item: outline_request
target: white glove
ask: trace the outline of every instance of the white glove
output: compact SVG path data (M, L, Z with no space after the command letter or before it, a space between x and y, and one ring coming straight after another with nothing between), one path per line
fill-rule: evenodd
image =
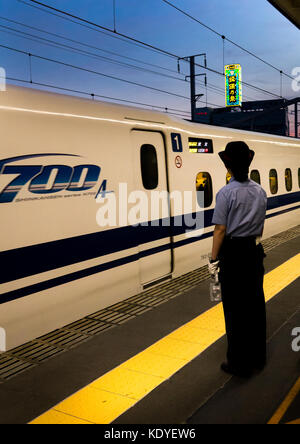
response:
M211 276L215 276L219 271L219 267L220 261L215 261L217 262L209 262L208 266L209 272Z

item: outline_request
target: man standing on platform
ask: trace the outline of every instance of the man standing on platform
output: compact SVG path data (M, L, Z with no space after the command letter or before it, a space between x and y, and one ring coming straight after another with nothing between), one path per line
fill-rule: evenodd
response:
M220 278L228 344L227 362L222 364L221 369L227 373L244 377L250 377L255 370L262 370L266 364L266 312L263 286L264 274L264 267L263 262L265 255L261 241L266 216L267 202L267 195L261 186L249 179L249 168L255 154L244 142L231 142L219 155L232 177L228 185L221 189L217 195L213 221L216 226L214 233L212 256L209 266L210 274L214 274L220 269Z

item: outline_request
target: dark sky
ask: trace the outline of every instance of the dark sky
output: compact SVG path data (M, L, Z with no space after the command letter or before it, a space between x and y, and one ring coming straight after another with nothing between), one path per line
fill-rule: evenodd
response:
M1 44L99 72L158 88L187 98L181 98L88 73L32 58L32 73L34 81L122 99L127 99L182 110L189 111L189 83L184 81L184 75L178 76L176 60L118 39L111 35L93 30L68 21L31 6L30 0L0 0L0 20ZM171 0L176 5L206 24L290 75L294 67L300 66L300 32L265 0ZM207 52L208 67L223 72L223 46L222 39L159 0L116 0L116 25L118 31L181 56L181 57ZM225 64L240 63L243 69L243 80L280 96L280 73L226 42L225 49ZM109 28L113 28L113 0L43 0L48 4ZM29 57L0 48L1 65L5 68L9 77L29 80ZM208 72L208 103L224 106L224 78ZM244 86L244 100L271 99L276 97ZM291 78L283 77L283 97L290 98L300 94L293 91ZM58 48L49 45L54 41L92 53L88 55L75 53L68 48ZM102 58L104 57L157 72L152 73L123 66ZM181 63L182 74L188 74L188 64ZM32 29L8 21L3 18L12 20L38 29ZM199 84L197 93L205 93L205 89ZM34 41L34 35L49 41ZM66 41L58 36L66 37L77 42ZM182 79L178 80L157 74L158 73ZM18 34L16 30L25 32L31 35ZM37 30L48 31L51 35ZM197 73L205 72L199 68ZM84 46L80 42L93 47Z

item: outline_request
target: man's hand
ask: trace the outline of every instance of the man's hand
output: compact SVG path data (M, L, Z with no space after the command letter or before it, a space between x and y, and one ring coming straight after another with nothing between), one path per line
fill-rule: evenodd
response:
M214 261L210 261L208 265L209 272L211 276L215 276L219 271L219 265L220 261L218 260Z
M216 225L214 231L213 239L212 258L216 258L218 257L224 240L226 233L226 229L227 229L225 225Z

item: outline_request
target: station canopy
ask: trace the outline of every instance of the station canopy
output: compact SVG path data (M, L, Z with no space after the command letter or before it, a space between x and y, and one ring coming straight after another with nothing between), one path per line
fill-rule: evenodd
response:
M275 7L288 19L296 26L300 29L300 0L267 0Z

